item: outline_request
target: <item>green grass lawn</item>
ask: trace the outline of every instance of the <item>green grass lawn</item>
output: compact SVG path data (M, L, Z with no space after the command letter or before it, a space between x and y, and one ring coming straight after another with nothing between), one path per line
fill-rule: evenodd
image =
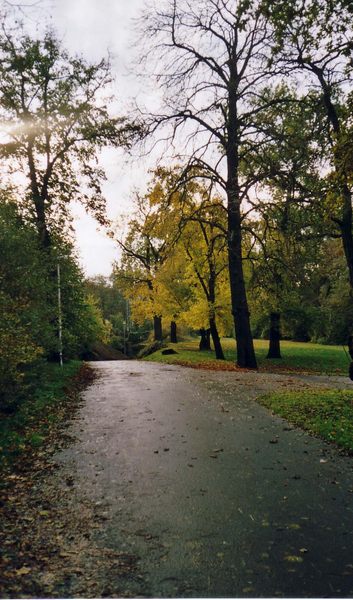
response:
M281 342L282 359L267 359L268 341L264 340L254 340L255 350L260 371L287 372L297 372L320 373L342 375L347 375L349 363L344 348L340 346L326 346L318 344L286 341ZM216 361L213 351L198 351L198 339L194 338L175 344L168 345L178 353L170 355L163 355L160 350L144 359L148 360L217 369L230 369L234 368L236 357L235 344L234 340L227 338L222 338L222 344L227 361Z
M70 361L61 369L59 365L50 363L42 365L41 381L36 389L27 395L14 414L0 414L0 466L5 466L18 457L24 455L41 446L48 438L55 427L63 418L67 411L67 406L70 401L68 394L74 378L78 376L82 363L78 361Z
M257 401L294 424L316 435L329 442L333 442L353 454L353 390L334 390L311 390L274 393L262 397Z

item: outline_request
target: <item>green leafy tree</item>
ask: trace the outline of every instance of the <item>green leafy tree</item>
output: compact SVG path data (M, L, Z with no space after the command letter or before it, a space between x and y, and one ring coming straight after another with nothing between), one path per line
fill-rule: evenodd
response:
M226 214L220 197L210 198L208 187L197 178L193 181L187 179L184 185L180 183L180 169L159 169L155 172L151 188L146 196L138 199L138 218L130 222L130 229L125 241L120 243L125 253L119 274L121 283L125 278L126 293L130 295L133 315L141 320L157 312L171 322L171 340L176 341L175 329L177 321L195 329L210 328L217 358L224 358L217 323L224 322L226 311L230 313L226 247Z
M267 13L275 28L275 36L274 53L289 76L300 84L303 96L314 89L318 97L317 108L324 111L326 117L325 140L327 165L325 170L330 172L326 179L327 189L324 207L329 220L341 237L351 286L353 287L352 180L350 164L352 160L352 146L350 140L352 113L351 97L352 93L352 59L353 45L352 6L350 2L340 1L334 3L327 0L307 0L303 2L296 0L284 1L276 0L267 3Z
M63 338L63 348L64 358L68 359L79 356L97 339L104 340L109 333L98 308L85 292L83 275L76 261L71 245L66 242L54 237L55 247L49 256L41 247L35 227L20 214L17 203L9 193L1 191L0 209L0 308L0 408L15 406L18 401L23 398L30 378L34 381L39 374L41 361L47 359L56 359L58 355L58 281L51 276L60 261Z
M53 258L52 271L56 262L59 261L61 276L62 329L63 354L66 359L86 354L94 342L101 341L105 343L109 341L111 330L109 322L105 322L100 308L94 297L86 289L84 275L74 256L72 248L67 242L56 243L58 258ZM54 297L57 292L57 282L50 277L50 283L54 286L49 297ZM55 304L56 317L54 327L57 332L57 304ZM57 354L58 345L57 340L52 354Z
M10 172L21 171L28 178L27 199L27 208L34 219L42 246L46 248L50 245L51 230L62 231L69 217L69 203L73 200L81 201L101 223L105 223L105 202L101 187L106 175L97 161L99 151L106 146L128 146L139 128L123 118L111 116L108 95L111 76L109 63L104 59L94 65L78 57L72 56L62 47L55 34L50 31L41 39L34 39L17 30L9 31L3 26L0 36L0 116L1 124L8 137L8 142L0 144L0 155L3 161L8 161Z
M1 256L0 273L0 408L12 407L24 387L25 371L37 361L54 342L54 333L49 326L48 306L46 302L47 284L46 271L43 267L35 230L26 224L18 213L14 200L6 193L2 191L0 206L0 252Z
M219 198L209 198L208 190L198 184L192 199L188 203L188 211L184 206L182 234L177 246L178 251L184 253L189 267L186 271L189 277L189 282L194 290L194 299L186 314L195 328L196 319L200 319L199 328L209 328L217 359L225 359L219 335L219 323L223 321L226 314L230 315L229 281L227 272L226 233L226 227L224 210Z
M123 239L118 239L119 246L122 250L122 260L115 270L115 278L126 297L130 299L133 316L137 322L141 323L147 319L153 320L155 340L162 340L162 315L168 312L166 298L166 289L162 282L166 272L165 264L172 252L180 234L180 212L182 208L182 196L191 193L189 188L180 190L176 185L176 170L159 168L154 172L148 192L144 196L136 195L135 200L135 209L133 218L129 220L127 233ZM160 279L159 274L164 267L164 274Z
M293 207L289 216L289 224L284 229L281 225L287 217L286 212L288 208L284 202L282 206L278 204L267 212L266 221L257 222L257 243L252 248L249 256L252 266L249 284L254 331L261 336L270 334L269 358L280 358L279 334L278 329L280 316L282 321L282 333L284 337L300 341L308 341L312 335L314 322L319 310L320 251L321 243L316 243L310 238L298 234L296 227L296 220L290 221Z
M140 344L146 337L146 324L142 323L140 326L130 318L130 306L128 300L123 296L122 291L116 284L113 276L107 277L99 275L85 280L85 287L89 295L93 297L96 305L100 310L104 322L110 330L109 343L115 349L126 352L130 350L133 352L135 346Z
M317 296L320 308L319 317L312 322L312 338L320 343L337 344L347 344L348 332L353 331L353 310L350 285L348 277L344 253L340 240L329 239L324 241L320 250L320 277L317 288ZM330 260L326 260L329 255Z

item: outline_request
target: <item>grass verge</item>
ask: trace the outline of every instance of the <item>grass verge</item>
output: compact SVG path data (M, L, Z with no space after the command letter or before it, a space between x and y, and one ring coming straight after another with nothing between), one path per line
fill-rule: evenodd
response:
M292 423L327 441L335 444L353 454L353 391L333 389L328 389L310 390L273 393L258 399L258 402Z
M4 469L20 459L22 463L30 459L32 453L39 450L42 446L53 443L56 435L67 418L76 406L79 392L93 379L94 373L91 368L79 361L72 361L64 365L63 370L56 364L44 364L41 383L36 390L25 399L14 414L8 415L0 413L0 468Z
M348 361L344 348L340 346L326 346L318 344L286 341L281 342L282 359L267 359L268 341L264 340L254 340L255 350L260 371L291 373L292 372L305 373L320 373L334 375L348 375ZM198 351L198 339L191 339L170 345L178 354L162 355L161 349L143 360L178 364L198 368L221 370L238 370L235 365L236 353L234 340L223 337L222 342L226 360L222 361L215 360L214 351Z

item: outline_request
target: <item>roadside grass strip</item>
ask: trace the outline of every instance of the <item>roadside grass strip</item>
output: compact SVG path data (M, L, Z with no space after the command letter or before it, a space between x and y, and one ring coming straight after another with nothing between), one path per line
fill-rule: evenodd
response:
M11 466L12 462L19 458L27 458L32 452L48 442L72 409L77 392L82 388L83 381L91 376L81 361L71 361L62 368L55 364L47 364L43 365L40 382L36 389L27 394L13 414L6 414L0 413L0 467Z
M317 344L286 341L281 341L281 349L282 359L267 359L268 345L268 340L254 340L255 349L259 370L269 372L326 374L331 375L348 375L348 363L346 352L342 346L329 346ZM198 339L192 338L168 346L178 353L164 356L160 350L143 359L151 361L176 364L198 368L220 370L236 370L236 356L235 341L230 338L223 338L222 343L225 356L225 361L216 360L213 351L199 351L198 346Z
M271 393L258 399L258 402L293 424L300 427L330 443L334 443L353 455L353 391L333 389L318 389L313 390L282 392Z

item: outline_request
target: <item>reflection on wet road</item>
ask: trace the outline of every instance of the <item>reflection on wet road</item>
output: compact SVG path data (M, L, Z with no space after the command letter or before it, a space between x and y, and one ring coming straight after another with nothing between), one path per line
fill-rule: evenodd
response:
M104 521L97 535L97 543L138 558L138 572L125 577L117 586L125 595L161 597L314 597L353 596L353 481L350 458L342 456L322 442L294 429L253 401L254 396L276 387L312 385L315 378L298 380L294 377L254 373L208 372L144 362L98 362L99 379L85 394L85 404L72 428L77 441L55 458L66 469L70 468L78 484L93 501L104 508ZM347 385L343 377L330 385Z

